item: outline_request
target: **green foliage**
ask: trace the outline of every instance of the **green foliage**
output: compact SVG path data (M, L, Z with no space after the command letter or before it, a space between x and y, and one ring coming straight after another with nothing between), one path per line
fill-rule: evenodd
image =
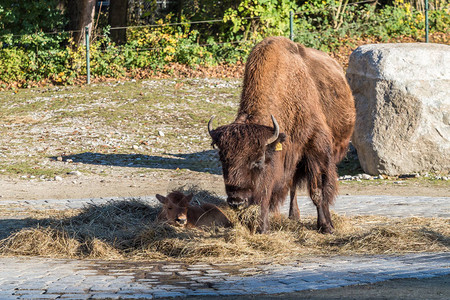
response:
M27 78L24 73L24 65L25 69L28 64L28 60L26 59L26 55L24 50L15 48L16 49L0 49L0 80L6 82L22 81Z
M388 37L404 35L418 38L419 34L423 35L424 23L424 15L411 7L410 3L403 4L403 0L399 0L394 6L387 6L381 9L379 14L373 18L373 22L376 24L370 32L372 34L381 36L385 41Z
M212 66L219 64L232 64L244 60L255 43L266 36L277 35L289 36L289 11L295 11L294 26L295 40L307 46L329 52L334 51L351 40L368 37L384 40L404 36L418 39L424 36L424 14L401 0L395 0L392 5L383 7L352 5L346 0L310 0L298 7L295 1L279 0L226 0L221 3L203 0L186 1L193 4L176 14L169 14L147 27L134 27L127 29L127 43L119 46L110 41L108 26L96 34L90 45L91 73L92 77L121 77L137 69L167 70L166 66L171 63L179 63L194 67L199 65ZM0 28L4 34L0 36L0 82L3 86L12 82L18 83L23 86L32 81L49 80L58 84L70 84L82 75L86 75L85 47L74 45L67 33L43 34L63 28L65 21L62 15L56 8L57 0L46 1L38 0L31 1L5 0L0 5ZM430 31L442 32L448 35L450 28L450 13L448 3L445 9L429 12ZM189 21L202 20L206 19L223 19L223 22L190 24ZM165 25L170 23L176 23L179 25Z
M299 10L295 2L286 0L245 0L240 2L239 6L236 9L232 8L226 10L223 18L224 22L229 22L231 25L227 33L231 39L242 40L252 39L255 40L266 36L281 35L287 35L289 31L289 12Z
M390 38L405 36L419 39L425 35L425 18L423 13L415 9L408 3L404 3L403 0L395 0L393 6L385 6L379 9L370 5L360 6L348 4L346 0L317 0L307 2L301 7L295 20L296 34L295 40L307 46L330 52L343 45L350 37L354 39L371 36L386 41ZM448 10L430 11L430 24L431 32L435 31L444 32L449 30L450 26L450 12Z
M450 4L449 6L448 4L446 9L438 10L434 10L430 12L429 13L429 20L430 26L432 31L437 32L446 32L448 35L450 32Z
M60 29L64 26L65 22L64 18L60 10L57 10L58 0L34 0L30 1L14 0L2 0L0 4L0 10L1 14L0 23L0 28L4 34L26 34L43 31L47 32Z
M33 47L37 46L48 49L57 44L60 40L58 35L54 36L44 35L42 33L54 32L63 30L66 21L61 11L57 8L58 0L35 0L31 1L11 0L2 0L0 4L0 30L1 34L0 39L1 44L13 45L18 44L24 47Z
M50 79L59 82L70 82L69 77L73 78L74 74L68 77L71 71L66 69L67 65L66 61L70 59L64 45L67 44L68 37L68 33L56 33L63 30L65 24L67 23L61 11L57 8L58 0L36 0L30 1L8 0L3 0L0 4L0 49L0 81L7 82L17 82L38 81L44 79ZM63 81L59 76L64 77Z

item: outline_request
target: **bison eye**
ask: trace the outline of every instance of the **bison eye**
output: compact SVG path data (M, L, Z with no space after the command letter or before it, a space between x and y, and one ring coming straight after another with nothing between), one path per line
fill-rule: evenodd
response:
M264 159L260 159L252 163L251 164L251 168L254 169L263 169L264 167Z

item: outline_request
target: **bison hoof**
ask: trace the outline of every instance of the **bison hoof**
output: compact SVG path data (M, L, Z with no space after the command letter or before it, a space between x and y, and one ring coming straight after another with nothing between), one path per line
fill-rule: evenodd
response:
M258 227L257 227L255 232L258 234L266 234L269 230L269 225L267 224L261 223L263 224L259 224Z
M258 228L256 231L257 234L266 234L267 232L267 230L262 228Z
M299 221L300 219L300 213L290 213L289 215L289 219L296 221Z
M319 227L318 231L323 234L332 234L334 233L333 226L322 226L320 227Z

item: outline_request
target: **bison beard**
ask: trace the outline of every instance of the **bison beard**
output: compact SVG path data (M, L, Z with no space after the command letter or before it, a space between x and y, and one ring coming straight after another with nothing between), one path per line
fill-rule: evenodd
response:
M333 229L329 208L337 194L337 178L336 165L345 155L355 122L355 111L353 98L341 67L325 53L296 44L283 37L273 37L265 39L254 47L249 56L246 66L239 110L235 122L212 130L212 117L208 124L213 146L218 146L225 186L228 197L227 202L233 207L243 207L253 204L261 205L260 232L267 232L269 211L278 211L290 190L290 203L289 218L299 219L300 215L296 198L296 188L305 181L311 198L317 209L317 225L320 232L331 233Z

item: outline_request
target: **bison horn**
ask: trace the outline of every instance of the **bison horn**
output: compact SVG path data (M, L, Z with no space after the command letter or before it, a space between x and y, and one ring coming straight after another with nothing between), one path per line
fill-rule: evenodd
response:
M272 144L274 142L278 139L279 133L279 126L274 116L272 114L271 116L274 128L274 133L272 137L267 140L266 145Z
M213 119L214 121L215 116L212 116L208 123L208 131L211 137L212 137L212 134L211 134L213 130L212 125Z

